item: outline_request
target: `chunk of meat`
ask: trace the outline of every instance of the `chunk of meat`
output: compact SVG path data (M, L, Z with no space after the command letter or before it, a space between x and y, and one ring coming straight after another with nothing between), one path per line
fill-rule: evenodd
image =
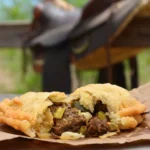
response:
M54 119L54 126L52 130L52 132L56 135L60 136L62 133L67 131L78 132L80 130L81 126L86 125L86 120L84 116L80 115L79 114L78 110L74 108L68 107L66 107L66 109L63 115L63 118L61 119ZM54 108L51 108L52 112L53 114L55 109L56 110L57 107L55 106L51 106Z
M93 117L95 118L91 118L88 123L87 126L87 131L86 135L89 137L97 137L106 133L109 129L109 125L107 124L107 120L101 120L97 117Z

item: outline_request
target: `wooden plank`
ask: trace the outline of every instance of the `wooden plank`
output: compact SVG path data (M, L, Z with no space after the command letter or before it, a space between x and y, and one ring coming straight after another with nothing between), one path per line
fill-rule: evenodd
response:
M26 32L28 31L29 27L29 22L17 21L13 22L9 21L11 22L1 22L0 25L0 47L3 48L17 48L21 47L23 38Z
M106 52L105 48L100 48L96 50L90 53L90 54L79 60L78 60L75 62L74 63L78 70L85 70L83 69L87 70L103 68L108 66L108 63L106 57ZM124 60L132 57L135 56L144 49L138 48L132 48L134 47L126 48L119 47L117 48L111 48L110 54L111 56L111 63L114 64L120 62Z
M118 47L150 47L150 18L148 17L144 18L136 18L132 21L129 24L126 28L122 33L121 35L117 37L113 44L113 46Z

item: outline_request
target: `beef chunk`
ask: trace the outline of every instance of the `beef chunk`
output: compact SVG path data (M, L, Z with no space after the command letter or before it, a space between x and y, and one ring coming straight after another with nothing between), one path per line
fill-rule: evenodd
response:
M67 131L78 132L81 127L81 126L86 125L86 120L84 116L79 115L78 110L74 108L68 107L66 107L66 109L63 115L63 118L61 119L54 119L54 126L52 130L52 132L56 135L60 136L62 133ZM54 113L57 107L58 109L58 106L52 106L51 109L52 113Z
M89 137L97 137L106 133L109 129L109 127L106 120L101 120L97 117L93 117L95 118L91 118L88 123L87 126L87 131L86 135Z

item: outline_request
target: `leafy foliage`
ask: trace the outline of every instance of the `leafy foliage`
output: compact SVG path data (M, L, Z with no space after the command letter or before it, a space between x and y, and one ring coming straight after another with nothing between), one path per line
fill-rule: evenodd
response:
M32 10L33 6L34 5L42 0L22 0L24 1L20 0L1 0L0 3L0 20L22 20L31 19L32 15L30 14L32 14ZM66 0L70 3L71 3L76 6L79 7L83 6L87 1L88 3L88 0Z
M80 7L84 6L89 0L67 0L67 1L75 6Z
M26 1L18 0L1 0L0 3L0 15L1 13L0 18L1 16L0 20L21 20L30 19L32 17L31 14L32 10L32 6L40 0L24 0Z

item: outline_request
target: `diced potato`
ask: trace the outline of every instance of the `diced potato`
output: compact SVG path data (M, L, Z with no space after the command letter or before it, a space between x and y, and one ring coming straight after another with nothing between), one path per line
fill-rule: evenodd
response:
M63 115L65 111L65 108L60 107L55 111L54 116L54 118L58 119L62 119Z
M99 113L98 111L98 118L101 120L105 120L106 118L106 116L104 112L100 111Z
M80 131L79 132L84 135L86 134L87 128L86 126L81 126Z

